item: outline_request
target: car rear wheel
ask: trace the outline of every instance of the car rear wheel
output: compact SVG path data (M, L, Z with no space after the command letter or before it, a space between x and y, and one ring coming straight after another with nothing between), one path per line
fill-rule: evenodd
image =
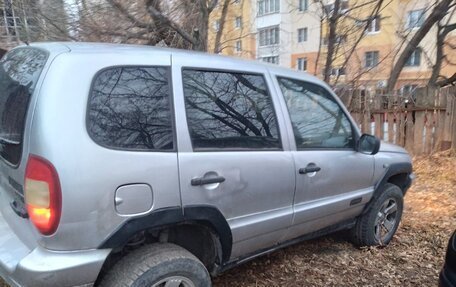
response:
M354 243L359 246L366 246L387 245L393 237L399 225L403 210L403 194L400 188L393 184L387 183L379 193L379 196L372 199L373 201L369 208L363 215L358 218L355 226L352 231L352 235Z
M209 274L202 262L192 254L186 250L174 244L162 243L142 247L130 253L115 265L102 279L99 286L105 287L109 286L124 287L202 287L211 286L211 282Z

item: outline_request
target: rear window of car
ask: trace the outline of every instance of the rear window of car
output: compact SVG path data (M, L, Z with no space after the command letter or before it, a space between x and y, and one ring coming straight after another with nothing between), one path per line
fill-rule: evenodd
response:
M101 71L95 78L89 99L87 128L90 135L94 141L102 146L113 149L140 151L174 151L174 138L171 105L171 95L169 67L113 67Z
M41 73L46 63L48 56L47 52L34 48L20 48L7 53L0 62L0 156L13 165L17 165L21 159L23 138L24 133L26 116L31 96L33 93Z

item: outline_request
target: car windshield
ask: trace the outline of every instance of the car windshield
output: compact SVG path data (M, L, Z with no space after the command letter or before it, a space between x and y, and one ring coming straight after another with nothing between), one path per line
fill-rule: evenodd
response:
M0 62L0 155L12 164L17 164L20 158L22 147L22 140L26 115L30 98L33 92L39 77L47 60L47 52L33 48L20 48L7 53Z

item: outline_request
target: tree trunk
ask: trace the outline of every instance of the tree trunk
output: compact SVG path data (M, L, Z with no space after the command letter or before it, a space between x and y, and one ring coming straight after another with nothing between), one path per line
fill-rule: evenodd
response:
M456 30L456 24L451 24L453 25L443 26L438 26L437 38L436 53L435 64L432 69L432 73L428 83L428 86L434 87L438 86L437 81L440 74L442 63L444 57L444 53L443 51L445 43L445 39L448 34L449 33L454 30Z
M231 0L224 0L224 1L221 13L219 30L217 31L214 43L214 53L218 53L221 52L221 40L227 15L228 13L228 8L230 1Z
M335 46L337 39L337 24L339 17L340 0L336 0L334 3L334 8L331 16L329 19L329 26L328 45L327 52L326 61L324 69L324 81L329 83L332 67L334 56Z
M400 74L407 61L414 51L418 46L421 41L427 34L430 30L434 24L444 17L448 10L449 6L453 0L442 0L438 3L437 3L430 15L427 18L421 27L416 32L412 38L401 53L398 59L394 65L387 83L387 88L388 92L392 92L394 89Z

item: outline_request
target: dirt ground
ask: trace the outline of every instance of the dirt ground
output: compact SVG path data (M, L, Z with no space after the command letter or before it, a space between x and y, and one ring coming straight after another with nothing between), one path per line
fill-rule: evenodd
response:
M405 210L402 223L392 242L385 248L368 248L358 249L346 240L344 232L295 245L262 257L231 270L214 279L214 287L240 286L244 287L271 286L408 286L437 286L438 274L442 266L447 242L452 231L456 229L456 156L447 152L434 155L429 158L414 158L414 167L417 179L405 198ZM6 285L0 281L0 287L6 287Z

